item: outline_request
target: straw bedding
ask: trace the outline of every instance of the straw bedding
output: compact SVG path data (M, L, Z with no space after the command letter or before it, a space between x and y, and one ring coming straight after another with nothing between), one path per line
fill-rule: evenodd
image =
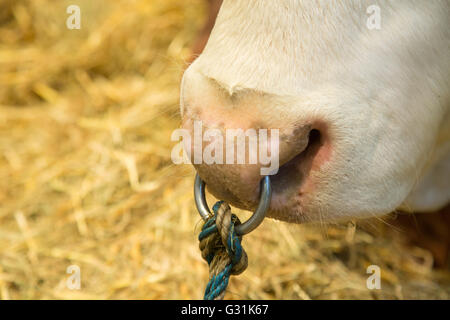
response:
M189 165L176 166L171 162L171 132L180 125L178 106L179 82L193 42L205 19L206 8L203 0L128 0L106 1L2 0L0 7L0 299L201 299L207 279L208 267L201 258L197 238L202 222L195 209L192 194L194 171ZM267 219L256 231L244 238L243 243L249 257L249 266L243 275L231 278L227 299L381 299L424 298L448 299L450 294L449 272L432 269L432 256L428 251L405 244L403 233L392 227L388 218L355 224L305 226L288 224ZM81 30L66 29L66 6L77 3L81 9ZM381 268L381 290L368 290L366 268L373 263ZM69 265L78 265L81 271L81 290L71 290L66 285ZM249 213L236 211L244 220Z

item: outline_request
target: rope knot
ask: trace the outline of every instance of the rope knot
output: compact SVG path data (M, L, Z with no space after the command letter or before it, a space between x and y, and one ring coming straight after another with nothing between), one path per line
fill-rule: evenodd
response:
M209 266L210 279L206 287L204 298L208 300L219 299L223 299L228 282L231 275L237 275L243 272L247 268L248 262L247 254L241 245L242 237L237 236L235 230L235 226L241 223L237 216L231 213L231 209L228 204L223 201L218 201L213 207L214 216L206 221L199 236L200 245L199 246L204 260L206 260Z

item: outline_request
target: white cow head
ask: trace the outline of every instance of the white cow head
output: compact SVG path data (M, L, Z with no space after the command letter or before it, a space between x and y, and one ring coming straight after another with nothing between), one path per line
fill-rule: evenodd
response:
M399 207L432 211L450 200L450 61L449 52L450 44L449 1L376 1L377 7L369 9L374 1L225 0L205 50L184 74L181 91L181 110L184 128L192 130L194 121L201 121L204 127L223 131L230 128L255 129L279 129L280 142L279 147L280 170L272 176L273 196L269 216L291 222L330 221L386 214ZM194 164L199 174L214 195L244 209L254 209L258 201L261 164ZM379 28L371 28L369 19L379 21Z

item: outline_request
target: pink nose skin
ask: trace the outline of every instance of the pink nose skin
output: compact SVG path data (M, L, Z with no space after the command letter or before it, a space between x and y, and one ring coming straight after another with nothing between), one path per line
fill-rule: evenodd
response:
M275 97L250 90L243 90L230 95L211 79L191 75L184 79L182 97L182 126L190 132L191 140L185 147L188 154L200 177L206 182L207 190L219 199L225 200L234 206L248 210L254 210L259 200L259 184L264 175L268 175L267 169L265 173L261 170L272 166L266 162L269 158L272 163L277 158L276 174L271 175L273 194L269 216L279 216L278 210L291 201L298 201L299 196L314 189L314 183L308 179L311 170L318 170L323 163L329 160L331 151L326 125L323 121L315 119L300 120L276 110L277 101ZM234 138L233 152L227 144L227 134L234 129L240 129L241 133L256 132L258 163L250 162L250 157L256 153L250 142L250 138L245 138L244 148L239 149L238 138ZM222 153L222 163L213 162L201 156L220 154L219 149ZM259 136L261 129L267 130L267 143L260 143L265 134ZM261 153L266 156L264 161L260 158ZM245 159L244 163L238 161L238 157ZM203 131L199 134L198 129L199 125ZM224 144L217 143L221 139ZM227 158L230 152L234 154Z

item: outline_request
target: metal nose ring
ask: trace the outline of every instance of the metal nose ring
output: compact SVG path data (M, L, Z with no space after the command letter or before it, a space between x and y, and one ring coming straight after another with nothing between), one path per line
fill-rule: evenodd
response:
M272 190L269 176L265 176L261 181L261 187L260 198L258 206L256 210L250 218L245 222L235 227L236 234L239 236L249 233L259 226L265 217L267 211L270 205ZM194 186L194 195L196 206L199 212L201 217L206 221L211 217L211 212L207 204L205 196L205 182L201 180L198 174L196 174Z

